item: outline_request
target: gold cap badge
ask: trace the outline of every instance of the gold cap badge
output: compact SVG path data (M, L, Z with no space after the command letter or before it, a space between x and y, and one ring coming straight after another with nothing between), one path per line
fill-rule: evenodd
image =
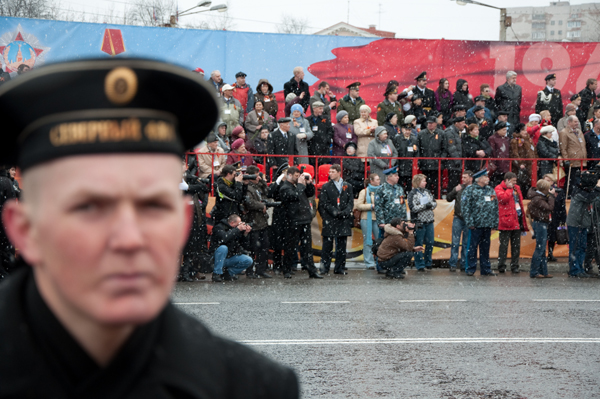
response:
M133 99L137 92L138 83L136 74L132 69L125 67L118 67L109 72L105 79L105 92L108 99L113 103L117 105L126 105Z

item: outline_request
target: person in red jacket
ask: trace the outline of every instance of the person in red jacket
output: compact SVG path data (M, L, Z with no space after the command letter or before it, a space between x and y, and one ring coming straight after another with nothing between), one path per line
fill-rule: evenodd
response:
M520 242L521 232L528 230L525 213L523 205L523 198L521 190L517 184L517 177L513 172L509 172L504 175L504 180L494 188L498 199L499 213L499 222L498 229L500 233L499 238L500 243L499 248L499 254L498 271L503 274L506 270L506 262L509 240L511 245L511 271L514 273L519 273Z

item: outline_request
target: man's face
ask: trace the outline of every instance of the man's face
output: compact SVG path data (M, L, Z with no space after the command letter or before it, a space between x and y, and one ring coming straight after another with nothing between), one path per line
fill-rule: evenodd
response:
M478 183L482 184L483 186L488 185L490 180L488 176L486 175L485 175L478 178Z
M332 168L330 168L329 171L329 176L330 180L334 180L337 181L341 176L341 172L339 172L336 170Z
M485 114L485 110L481 109L483 110L480 110L474 113L475 115L478 119L482 119L483 118Z
M517 179L515 178L510 178L512 179L508 179L504 182L507 182L505 183L508 188L513 188L517 183Z
M506 122L508 118L508 116L503 114L502 115L498 115L498 121L501 122Z
M598 87L598 83L599 82L595 81L589 86L590 90L595 91L596 91Z
M324 95L325 94L330 90L330 86L328 84L327 86L321 87L318 91L322 94Z
M222 125L224 126L220 126L218 130L219 134L219 135L224 136L225 136L227 127L226 125Z
M244 86L246 84L245 77L243 76L241 76L236 78L236 82L238 86Z
M460 121L462 122L458 122L455 124L458 130L458 131L462 131L465 127L466 126L466 122L464 121Z
M543 181L544 180L552 184L553 185L554 185L554 181L551 179L547 177L543 177Z
M556 78L552 78L554 79L551 79L545 82L548 84L546 85L552 88L555 87L556 83Z
M507 128L504 128L497 130L497 132L496 132L499 136L504 137L507 133Z
M389 94L388 96L388 100L393 103L394 102L396 102L398 98L398 93L393 93L395 94Z
M599 121L598 118L594 124L594 130L596 134L600 134L600 120ZM11 175L12 177L12 172Z
M300 176L302 174L299 172L298 172L291 174L287 174L287 180L291 182L293 184L297 184Z
M517 78L517 76L516 75L512 75L512 76L507 78L507 82L511 85L512 85L516 84Z
M427 79L420 79L419 81L418 79L417 85L422 89L426 87L427 85Z
M321 116L323 113L324 108L322 107L315 107L313 110L313 115L319 117L317 116Z
M576 109L570 109L566 111L566 115L569 116L575 115L576 113Z
M269 135L269 131L268 129L264 129L260 131L260 136L262 140L267 140Z
M399 179L399 175L397 173L393 173L387 176L387 182L392 185L394 185L398 183Z
M211 151L215 151L217 149L218 145L218 141L214 141L214 142L207 143L207 145Z
M284 132L288 132L290 129L290 123L288 122L284 122L286 123L280 123L279 126L280 130Z
M16 169L15 167L11 167L9 170L9 175L11 179L15 179L16 173Z
M472 178L471 176L467 174L463 174L462 177L462 184L466 185L470 185L472 182Z
M466 110L459 110L455 112L455 116L458 117L465 117L466 115Z
M437 127L437 123L435 122L428 122L427 124L427 128L428 130L433 132L436 128Z
M350 97L355 98L355 99L359 97L359 89L351 89L349 92Z
M221 74L219 73L215 73L213 76L213 82L214 80L217 84L218 83L222 82Z
M300 80L302 80L303 79L305 75L303 70L301 70L297 72L295 76Z
M240 219L239 217L234 220L235 221L229 222L230 227L235 228L237 228L240 223L242 223L241 218Z
M223 93L224 97L229 98L232 96L232 90L224 90Z
M578 125L578 121L575 119L569 119L568 122L568 126L572 129L578 128L577 127Z
M33 268L40 292L53 311L62 317L75 317L75 320L113 326L144 323L154 318L164 307L169 297L180 262L180 253L186 241L190 225L190 209L176 184L181 178L181 162L172 155L129 155L112 155L74 156L50 162L27 171L24 176L24 202L20 206L27 221L26 228L19 230L16 238L23 256Z

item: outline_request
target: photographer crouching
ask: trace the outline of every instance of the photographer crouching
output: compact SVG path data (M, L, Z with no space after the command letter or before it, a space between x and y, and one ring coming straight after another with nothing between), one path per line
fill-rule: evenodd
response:
M252 265L253 261L251 257L247 255L249 246L248 236L252 230L252 227L242 221L240 217L236 214L232 214L226 219L221 220L212 230L212 234L211 247L215 247L214 260L214 269L212 277L213 282L229 281L238 279L236 275L243 272Z
M600 170L597 168L590 171L586 171L576 176L578 183L573 192L571 199L571 203L567 218L567 224L569 240L569 277L585 278L590 277L591 267L591 258L588 270L584 270L584 261L586 257L586 249L587 245L592 245L592 253L596 252L597 242L595 239L588 243L588 232L592 233L592 238L598 238L593 233L598 231L600 204Z
M390 223L384 227L384 238L377 251L377 255L380 267L387 270L386 277L396 279L404 279L404 268L410 266L411 260L416 252L423 252L423 246L415 246L415 224L398 218L393 218Z
M246 175L255 178L248 181L247 191L244 204L247 212L244 218L248 224L252 227L249 237L251 253L255 263L245 270L247 278L273 278L267 273L268 263L268 252L270 247L268 230L268 219L267 208L273 206L277 206L281 203L271 202L267 201L268 193L268 189L263 174L259 170L257 166L247 166Z

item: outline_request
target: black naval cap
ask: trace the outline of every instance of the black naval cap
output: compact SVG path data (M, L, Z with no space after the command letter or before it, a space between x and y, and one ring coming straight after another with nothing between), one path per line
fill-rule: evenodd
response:
M245 73L240 71L241 72L236 73L235 77L237 78L240 77L245 77L248 75L246 74Z
M545 81L551 80L552 79L556 79L556 74L554 73L550 74L549 74L545 77Z
M346 88L350 90L359 90L359 86L362 84L359 82L354 82L347 86Z
M453 107L453 111L455 112L460 111L466 111L466 106L462 104L458 104Z
M576 99L582 97L577 93L573 94L570 98L571 103L572 102L576 100Z
M473 110L474 113L485 109L484 107L478 105L474 107Z
M463 116L459 116L461 117L455 117L452 119L452 123L457 123L466 121L466 118Z
M508 116L509 114L509 112L505 110L500 110L499 112L498 110L498 115L503 115Z
M218 118L218 107L212 90L197 73L169 64L152 60L116 58L80 60L49 65L31 71L0 86L0 107L3 111L3 130L0 139L0 163L16 164L23 170L42 163L67 156L106 153L169 153L181 156L185 149L193 147L204 139L214 126Z
M278 124L285 123L290 123L292 120L292 118L288 117L283 117L277 120Z
M418 81L422 79L427 79L426 71L424 71L414 79L417 81Z
M504 122L499 122L495 124L494 129L496 131L498 131L502 129L507 128L507 124Z

